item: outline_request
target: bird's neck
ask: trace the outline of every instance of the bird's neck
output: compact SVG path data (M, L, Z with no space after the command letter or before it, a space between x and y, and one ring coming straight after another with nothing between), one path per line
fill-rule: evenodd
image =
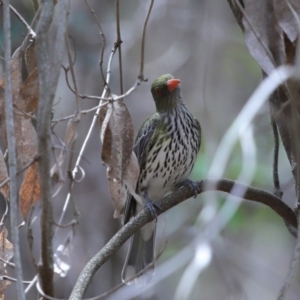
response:
M170 112L174 110L182 108L183 102L179 91L174 91L169 97L158 103L156 103L156 108L158 113L160 114L164 114Z

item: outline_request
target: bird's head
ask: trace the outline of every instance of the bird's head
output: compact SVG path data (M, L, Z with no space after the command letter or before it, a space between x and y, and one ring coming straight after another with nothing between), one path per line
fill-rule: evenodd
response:
M154 81L152 85L151 90L156 106L156 108L157 112L162 113L172 109L173 108L179 103L183 101L181 100L180 87L180 80L178 79L174 79L173 75L167 74L166 74L159 77Z

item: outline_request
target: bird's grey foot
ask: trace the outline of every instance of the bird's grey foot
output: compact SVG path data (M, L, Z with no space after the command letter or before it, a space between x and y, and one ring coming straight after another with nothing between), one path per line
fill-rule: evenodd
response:
M194 194L194 198L198 197L197 196L201 191L201 190L198 185L197 182L194 181L190 179L188 179L184 180L184 181L177 184L176 187L179 188L183 186L187 185L192 189Z
M145 189L144 193L144 197L146 201L146 205L145 205L150 211L152 217L157 221L157 216L158 218L157 211L158 210L162 210L161 207L150 199L147 194L147 192Z
M201 191L201 190L198 185L197 182L194 181L190 179L186 179L186 184L192 189L194 194L194 198L198 197L197 196Z

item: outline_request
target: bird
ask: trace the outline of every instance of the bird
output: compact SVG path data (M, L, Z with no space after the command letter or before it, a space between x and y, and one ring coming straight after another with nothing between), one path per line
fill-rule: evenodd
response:
M137 184L135 196L128 194L123 213L123 224L125 225L130 219L136 215L146 206L150 209L151 213L155 218L154 220L148 223L135 233L131 239L130 245L121 276L123 282L129 284L136 282L142 285L148 284L151 280L154 274L156 220L156 212L160 208L155 202L161 199L166 195L170 193L181 183L186 180L189 185L194 189L196 196L197 192L197 186L193 181L188 179L196 160L197 155L199 151L201 142L201 129L199 121L195 118L185 105L181 95L180 80L175 78L170 74L166 74L158 77L153 83L151 87L151 91L156 107L156 113L149 117L142 125L137 135L133 149L138 160L140 172ZM146 272L141 272L146 268Z

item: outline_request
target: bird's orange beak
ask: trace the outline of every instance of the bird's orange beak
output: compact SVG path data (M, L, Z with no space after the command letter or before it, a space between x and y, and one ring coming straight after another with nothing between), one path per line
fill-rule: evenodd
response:
M168 90L171 92L180 84L180 80L178 79L171 79L167 81Z

